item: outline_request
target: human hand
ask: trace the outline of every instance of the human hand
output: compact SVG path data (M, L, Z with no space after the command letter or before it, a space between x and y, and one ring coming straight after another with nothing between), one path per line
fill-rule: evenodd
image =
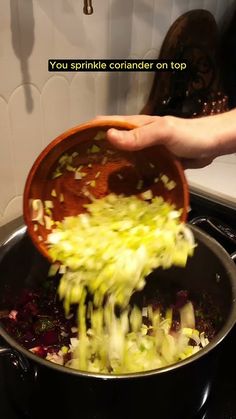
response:
M113 120L122 120L130 123L138 128L128 131L122 131L111 128L107 133L107 138L115 147L126 150L138 150L155 145L161 144L165 146L182 161L184 168L199 168L208 165L218 154L218 126L221 122L219 120L219 115L192 119L186 119L169 116L160 117L158 116L135 115L131 116L110 116L98 117Z

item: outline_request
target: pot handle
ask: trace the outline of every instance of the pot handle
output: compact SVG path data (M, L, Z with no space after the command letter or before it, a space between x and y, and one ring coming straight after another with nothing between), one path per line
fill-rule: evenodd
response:
M201 216L193 218L190 222L190 224L195 225L199 225L203 223L205 223L213 229L218 233L222 235L224 238L228 239L232 243L236 245L236 231L234 230L226 224L220 221L216 218L208 216Z
M15 349L8 347L4 346L0 346L0 357L3 356L5 356L10 357L10 358L12 362L13 366L21 370L22 373L27 374L30 372L30 365L27 359L17 351Z

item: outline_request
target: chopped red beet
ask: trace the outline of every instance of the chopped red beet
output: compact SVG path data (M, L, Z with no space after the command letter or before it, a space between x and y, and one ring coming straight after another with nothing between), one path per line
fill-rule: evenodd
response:
M47 346L58 344L59 336L58 338L58 333L54 330L50 330L45 332L41 335L41 340L44 345Z
M184 306L188 301L189 299L189 295L188 291L184 290L180 290L182 291L177 292L176 297L176 301L174 307L178 310Z
M42 346L38 346L31 349L32 354L33 353L40 357L45 358L47 354L48 350Z
M72 316L66 319L63 306L57 296L57 282L50 278L43 284L41 289L34 291L26 289L22 291L13 307L10 307L12 315L4 317L1 320L7 332L15 338L19 343L39 356L45 358L49 354L58 353L62 346L69 346L70 342L70 338L77 335L74 328L76 325L76 306L72 311ZM173 307L173 317L171 331L173 334L178 331L180 326L179 320L179 309L185 305L190 299L188 291L182 290L177 292L174 296L167 295L160 293L156 297L147 300L145 297L140 303L144 308L151 304L154 310L158 309L164 313L167 307ZM204 331L209 340L213 337L218 326L217 319L217 315L212 317L212 305L207 298L204 302L194 303L194 307L196 318L196 327L200 332ZM65 362L71 358L71 354L67 352L64 356ZM144 315L143 322L148 325L151 322Z

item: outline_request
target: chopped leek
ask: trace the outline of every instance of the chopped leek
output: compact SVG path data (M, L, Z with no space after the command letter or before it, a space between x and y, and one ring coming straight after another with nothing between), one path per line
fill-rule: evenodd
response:
M94 136L94 140L98 141L103 140L106 138L106 132L104 131L98 131L95 137Z
M72 293L80 295L83 288L87 287L89 291L94 297L95 304L101 304L107 294L112 294L116 302L122 306L127 304L132 293L143 288L145 284L145 277L158 267L168 268L173 265L185 266L188 257L193 254L194 244L190 238L185 232L186 228L184 224L180 222L181 211L177 211L169 204L164 202L162 198L156 197L148 202L143 201L134 196L126 197L110 194L104 198L95 200L86 206L88 212L77 216L67 217L48 235L49 252L53 261L59 261L68 267L67 271L61 280L59 289L60 297L67 300L69 306Z
M135 196L127 197L112 194L100 199L93 198L92 202L84 206L88 212L76 216L66 217L48 236L49 253L53 261L59 261L63 266L59 289L60 298L64 300L65 313L68 317L71 304L78 304L78 339L72 338L69 351L73 356L67 364L70 367L95 372L127 373L148 370L165 366L190 356L207 343L206 337L198 335L194 328L191 305L186 306L180 314L183 326L178 332L171 334L172 309L167 309L165 314L149 306L144 309L129 306L131 295L144 287L148 275L159 266L165 269L173 265L185 266L188 257L193 254L195 244L191 232L180 220L181 213L160 197L152 197L151 191L146 191L145 200L141 200ZM117 303L121 309L119 317L114 313ZM191 346L190 339L199 344L195 347ZM143 317L147 318L149 326L143 323ZM87 295L91 298L87 304ZM89 328L86 326L89 319Z

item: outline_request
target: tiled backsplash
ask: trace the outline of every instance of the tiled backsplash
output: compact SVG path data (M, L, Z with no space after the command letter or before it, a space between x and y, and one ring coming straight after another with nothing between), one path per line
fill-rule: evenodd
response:
M94 0L94 14L90 16L82 15L83 0L1 0L0 5L0 138L0 226L22 213L22 194L26 176L35 158L45 145L63 131L98 114L106 114L121 113L125 114L138 113L148 96L153 74L143 73L62 73L48 73L47 68L48 58L157 58L162 41L171 23L184 12L194 8L204 8L212 12L219 22L234 0L131 0Z

